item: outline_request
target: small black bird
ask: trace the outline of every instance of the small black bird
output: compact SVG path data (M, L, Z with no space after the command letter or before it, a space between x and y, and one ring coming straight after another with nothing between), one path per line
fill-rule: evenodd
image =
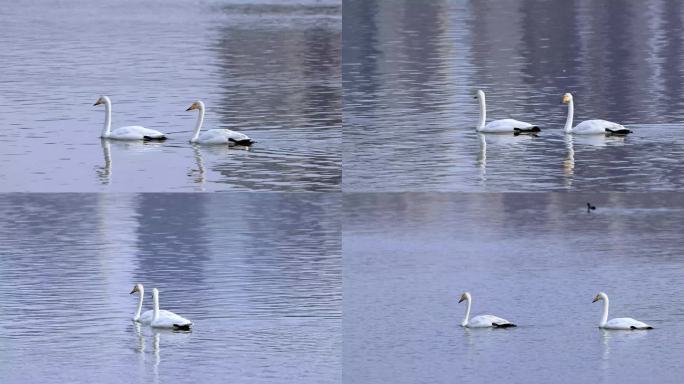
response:
M591 210L595 210L596 208L596 207L592 205L588 202L587 203L587 210L588 214Z

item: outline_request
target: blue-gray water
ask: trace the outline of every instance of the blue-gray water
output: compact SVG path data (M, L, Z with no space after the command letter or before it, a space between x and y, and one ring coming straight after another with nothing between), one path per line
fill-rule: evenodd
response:
M108 191L141 192L241 190L316 191L339 190L341 154L340 0L241 1L237 0L183 1L177 0L125 1L37 1L21 0L4 3L0 15L0 35L2 79L0 83L0 191ZM231 128L244 132L259 142L249 151L194 147L188 143L198 112L184 112L195 99L203 99L207 106L204 128ZM102 146L99 137L105 116L104 107L92 105L101 94L109 95L113 104L113 126L140 125L172 134L165 144L118 143Z
M347 191L538 191L583 190L639 191L684 189L684 90L681 79L684 74L684 45L680 2L672 0L653 0L634 2L598 2L589 0L549 1L412 1L352 0L344 2L342 67L344 95L343 188ZM572 145L574 162L567 161L570 151L562 132L567 109L559 103L564 92L574 92L575 122L596 117L625 124L635 132L624 140L576 140ZM477 102L472 97L478 87L487 93L488 120L511 117L538 124L543 130L538 138L489 136L485 163L481 161L479 141L474 131L479 112Z
M344 197L343 248L344 267L343 344L343 382L348 383L597 383L679 383L684 373L680 358L684 352L684 288L681 283L683 272L684 201L679 194L402 194L349 194ZM602 305L591 301L600 289L611 297L610 317L632 317L655 326L655 330L642 332L602 332L597 328ZM459 327L465 313L465 303L457 304L461 293L467 290L473 294L473 312L498 315L518 324L518 328L499 330L467 330ZM588 215L585 204L589 200L598 208Z
M190 194L4 194L0 196L0 342L0 380L3 384L22 383L161 383L194 381L200 383L340 383L341 370L341 268L339 212L340 197L334 194L226 194L199 196ZM161 306L195 321L191 333L155 332L144 325L139 331L131 320L138 298L128 293L136 282L144 283L147 290L145 309L151 309L151 288L159 287Z

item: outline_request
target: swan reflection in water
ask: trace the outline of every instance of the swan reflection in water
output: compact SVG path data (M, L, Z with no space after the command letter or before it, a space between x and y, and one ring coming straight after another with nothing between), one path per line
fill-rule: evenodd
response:
M625 143L625 136L586 135L579 135L565 134L564 138L566 150L566 155L563 164L566 187L571 187L573 183L575 164L575 152L574 145L576 144L599 148L603 148L615 144L619 145Z
M99 180L102 185L108 185L111 183L113 162L112 155L112 144L117 149L121 151L140 151L138 152L161 149L163 144L159 142L149 141L151 142L133 141L113 141L106 139L101 139L101 144L104 160L104 166L96 166L96 173Z
M477 133L479 144L479 150L477 158L477 164L479 171L481 181L486 181L487 151L487 145L490 144L505 147L527 142L538 136L534 135L516 135L496 133Z
M159 369L161 361L161 338L163 333L168 338L172 337L176 338L183 337L188 337L192 332L188 331L154 328L143 325L137 322L133 322L135 331L137 338L137 343L134 349L140 356L140 363L143 367L145 365L146 347L146 337L152 336L152 351L154 358L153 369L154 381L155 383L159 382Z

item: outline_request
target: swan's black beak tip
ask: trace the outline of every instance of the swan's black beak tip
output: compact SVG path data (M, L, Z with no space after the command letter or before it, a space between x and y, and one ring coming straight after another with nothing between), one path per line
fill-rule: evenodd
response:
M186 111L191 111L192 109L192 107L190 107L185 110Z

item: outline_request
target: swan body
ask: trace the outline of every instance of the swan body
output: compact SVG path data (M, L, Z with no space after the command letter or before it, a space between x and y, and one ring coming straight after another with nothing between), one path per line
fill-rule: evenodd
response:
M461 324L462 327L473 328L499 328L516 327L516 325L503 318L491 315L482 315L476 316L471 319L470 316L472 300L471 296L469 292L464 292L458 302L467 301L467 306L465 318Z
M203 145L227 145L232 146L236 145L245 146L250 146L255 142L245 134L227 129L212 129L202 132L201 132L205 111L205 107L203 101L196 101L185 111L199 109L199 114L193 136L190 140L190 143L195 143Z
M565 93L561 102L568 105L568 113L564 129L565 133L569 133L581 135L625 135L631 133L631 130L627 129L623 125L605 120L598 119L586 120L576 125L574 128L572 127L574 115L574 104L572 94Z
M636 330L653 329L653 327L647 324L632 318L616 318L608 320L609 300L607 295L603 292L599 292L594 299L593 302L603 300L603 310L601 320L599 324L599 328L613 330Z
M156 328L165 328L181 330L189 330L192 324L191 321L170 311L164 311L159 309L159 291L155 288L153 288L153 315L149 326Z
M141 314L143 304L144 294L144 288L142 284L136 284L130 294L138 292L139 294L139 300L138 304L137 309L132 320L136 322L141 324L148 325L152 322L154 314L154 310L148 310ZM164 310L160 310L160 315L165 316L173 315L173 313L169 311Z
M485 124L486 120L486 106L485 95L482 90L478 90L475 98L479 100L480 115L476 131L484 133L512 133L516 134L527 133L533 133L540 132L540 128L532 124L513 119L505 119L495 120Z

